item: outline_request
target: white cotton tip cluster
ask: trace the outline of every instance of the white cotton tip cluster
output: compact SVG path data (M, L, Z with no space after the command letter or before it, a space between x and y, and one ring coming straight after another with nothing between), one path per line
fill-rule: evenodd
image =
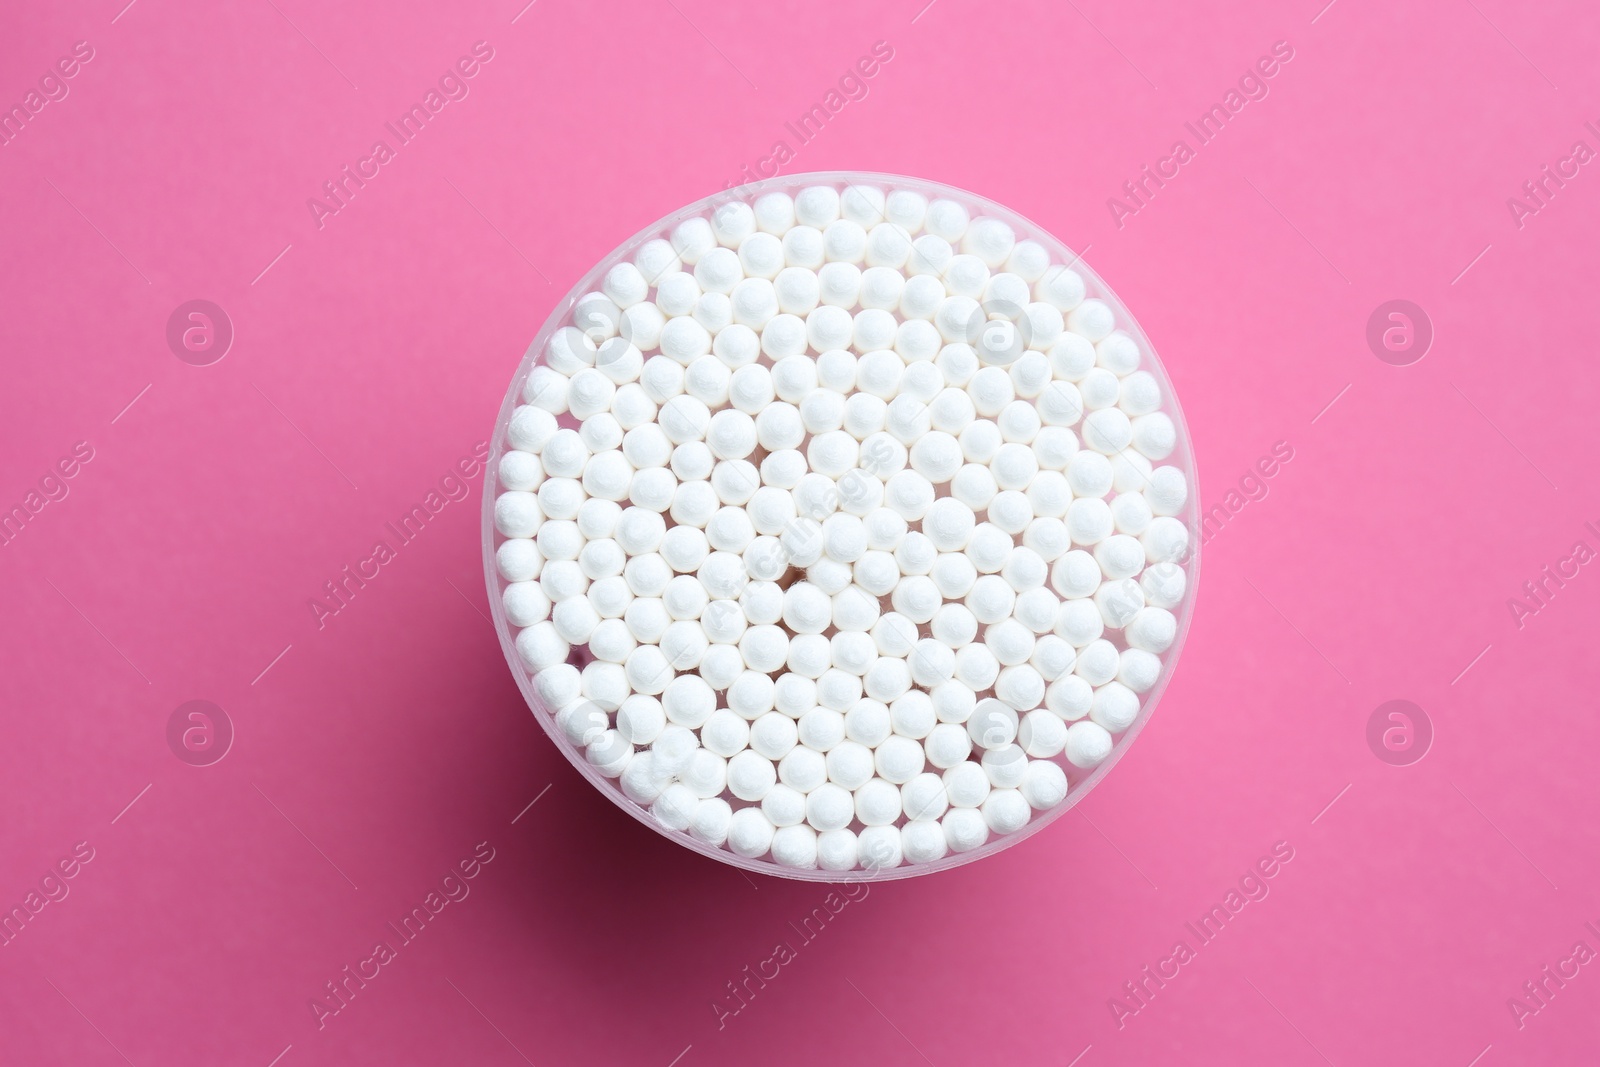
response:
M1111 753L1169 669L1185 604L1191 486L1159 369L1130 324L1049 241L1028 240L1011 221L915 189L825 183L734 200L683 221L614 262L537 351L500 440L494 515L502 614L556 732L663 828L750 860L829 872L939 863L1016 833L1061 804Z

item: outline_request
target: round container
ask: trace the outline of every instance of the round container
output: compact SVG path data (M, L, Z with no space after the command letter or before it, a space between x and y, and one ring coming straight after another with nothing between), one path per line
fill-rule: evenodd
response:
M1023 841L1057 819L1085 797L1119 761L1151 717L1172 676L1186 640L1197 591L1200 537L1197 474L1189 433L1170 380L1143 331L1107 284L1062 242L1012 210L967 191L923 179L867 172L827 172L784 176L739 187L695 202L646 227L598 262L556 306L527 349L512 378L494 426L484 488L483 541L486 582L496 628L510 669L528 704L554 744L599 791L639 821L681 845L744 870L793 879L820 882L900 879L933 873L980 860ZM1111 753L1093 769L1079 770L1060 755L1052 759L1068 773L1069 793L1053 808L1032 812L1030 821L1019 830L991 837L978 848L930 862L834 871L783 866L767 855L753 860L662 825L648 809L625 796L616 779L605 777L556 726L552 710L544 705L514 644L517 630L509 621L501 600L506 584L496 565L496 550L505 539L495 527L494 501L502 490L498 475L499 460L508 449L507 428L531 370L541 362L549 339L560 328L574 324L574 306L582 296L599 291L604 274L619 262L631 262L638 249L650 240L669 236L678 223L695 216L709 216L720 206L736 199L752 203L763 193L781 191L793 194L816 184L842 190L851 185L872 186L885 191L908 189L933 199L950 199L964 206L972 219L985 215L1008 222L1019 240L1033 240L1049 251L1052 264L1067 264L1083 278L1087 297L1099 298L1115 311L1116 328L1133 336L1144 355L1140 365L1160 382L1163 400L1160 408L1176 425L1176 448L1157 465L1176 466L1185 473L1188 490L1186 504L1176 516L1189 531L1188 551L1179 563L1185 572L1186 588L1181 603L1172 609L1177 621L1176 637L1164 654L1159 681L1142 696L1140 710L1129 727L1116 736ZM585 646L574 646L568 661L580 667L594 658ZM1118 629L1105 634L1119 649L1127 647ZM557 418L561 426L576 428L579 423L568 413ZM748 805L722 793L735 809Z

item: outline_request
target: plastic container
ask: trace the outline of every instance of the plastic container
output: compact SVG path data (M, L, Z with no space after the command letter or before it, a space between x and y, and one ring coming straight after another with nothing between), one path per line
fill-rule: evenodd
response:
M646 227L601 259L556 306L529 346L511 380L495 424L485 482L483 540L486 581L495 624L509 667L530 708L552 742L599 791L641 822L687 848L744 870L793 879L822 882L899 879L924 875L975 862L1022 842L1064 815L1108 775L1150 720L1170 681L1185 643L1197 593L1200 535L1197 474L1188 430L1169 378L1138 323L1102 279L1058 239L1010 209L969 192L927 180L867 172L828 172L791 175L742 186L691 204ZM709 216L719 206L735 199L753 203L763 192L786 191L792 195L809 186L828 185L840 190L851 184L914 190L931 200L947 198L965 206L971 217L988 216L1009 222L1019 240L1034 240L1049 250L1051 262L1070 265L1084 280L1088 297L1099 297L1116 312L1117 327L1137 340L1144 355L1140 368L1153 374L1163 389L1162 411L1170 416L1178 433L1175 450L1157 464L1179 467L1186 475L1189 497L1176 517L1189 529L1189 551L1181 563L1187 581L1182 602L1172 609L1177 621L1176 639L1163 655L1159 681L1143 695L1136 719L1116 738L1111 754L1091 770L1078 770L1061 755L1053 758L1068 774L1069 795L1053 808L1033 812L1028 824L1014 832L991 837L976 849L930 862L841 871L781 866L768 855L752 860L661 825L646 808L625 797L616 779L604 776L555 726L553 710L544 706L514 645L516 633L501 603L506 583L497 570L495 551L503 540L494 522L494 501L502 490L498 475L499 460L508 448L507 427L531 369L541 361L549 338L559 328L573 324L573 306L583 295L598 291L606 271L621 261L630 261L645 242L669 235L680 222L697 215ZM580 666L592 658L586 648L574 647L569 661ZM1105 631L1119 649L1125 647L1120 631ZM562 426L578 425L569 413L558 417ZM735 809L748 805L723 793Z

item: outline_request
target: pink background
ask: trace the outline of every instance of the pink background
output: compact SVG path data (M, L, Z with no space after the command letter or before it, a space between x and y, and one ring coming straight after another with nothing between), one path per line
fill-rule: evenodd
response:
M678 0L608 9L549 0L337 6L289 0L93 2L11 7L0 43L0 103L15 104L81 39L95 55L0 153L6 387L0 397L0 508L16 506L82 440L94 456L0 553L5 744L0 753L0 906L15 908L80 841L94 856L0 953L0 1062L77 1064L936 1063L1570 1064L1593 1061L1600 974L1584 966L1520 1025L1506 1002L1600 927L1593 644L1600 580L1587 565L1520 627L1506 602L1600 525L1592 282L1600 243L1600 178L1583 168L1520 228L1505 203L1600 120L1594 7L1472 0L1388 9L1357 0L1189 5L911 3L728 5ZM750 878L670 844L601 799L559 755L522 704L485 615L476 496L482 476L321 630L307 603L483 440L524 345L571 282L637 228L740 177L783 140L796 152L786 171L856 168L929 176L1007 203L1080 249L1140 317L1180 390L1212 505L1281 440L1295 457L1209 541L1195 628L1166 701L1125 761L1077 811L1000 857L931 878L874 887L807 943L791 927L824 902L823 887ZM494 56L422 133L319 230L305 204L480 39ZM1105 204L1280 40L1295 54L1231 123L1120 229ZM310 1003L482 841L495 856L417 939L320 1027ZM1294 854L1253 902L1121 1026L1109 1006L1281 840ZM1395 297L1421 304L1437 334L1426 359L1396 368L1368 350L1367 317ZM191 367L167 349L168 315L196 297L224 307L237 335L221 362ZM189 767L167 747L168 717L191 698L225 708L237 737L221 763ZM1436 734L1425 760L1391 767L1367 747L1367 718L1392 698L1419 704ZM810 144L785 129L881 39L895 56ZM741 1007L726 988L786 939L796 956Z

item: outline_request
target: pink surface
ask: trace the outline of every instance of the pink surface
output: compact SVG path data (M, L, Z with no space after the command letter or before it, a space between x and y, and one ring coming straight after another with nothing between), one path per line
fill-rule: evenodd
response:
M29 516L0 549L6 743L0 755L0 904L22 909L0 950L0 1062L42 1064L992 1063L1571 1064L1592 1062L1600 995L1594 761L1600 481L1590 461L1597 382L1590 317L1600 226L1597 10L1576 4L1428 3L1397 13L1353 0L1128 8L1112 4L719 5L683 0L603 11L568 3L398 3L358 12L297 0L97 2L12 12L0 44L0 102L39 108L0 149L7 386L0 398L0 504ZM789 171L855 168L923 175L993 196L1086 251L1151 334L1181 392L1214 521L1194 631L1166 701L1125 761L1079 809L1019 848L954 872L829 898L822 887L747 877L670 844L595 795L529 718L484 615L473 458L524 345L570 282L640 226L767 163L782 140ZM306 204L482 40L450 102L321 225ZM331 618L307 604L435 489L438 513ZM235 333L224 359L196 367L168 349L168 317L195 298L221 305ZM234 730L225 759L194 767L168 746L173 711L193 699L221 706ZM1393 298L1420 304L1434 330L1422 361L1368 349L1368 317ZM787 128L880 40L894 57L805 145ZM1432 724L1428 757L1368 745L1368 719L1389 700L1413 701ZM1207 144L1187 129L1281 40L1293 54ZM1190 928L1241 881L1253 896L1207 941ZM1107 206L1147 164L1171 175L1147 200ZM388 925L430 902L438 909L409 942ZM1249 475L1280 441L1293 457L1262 483Z

